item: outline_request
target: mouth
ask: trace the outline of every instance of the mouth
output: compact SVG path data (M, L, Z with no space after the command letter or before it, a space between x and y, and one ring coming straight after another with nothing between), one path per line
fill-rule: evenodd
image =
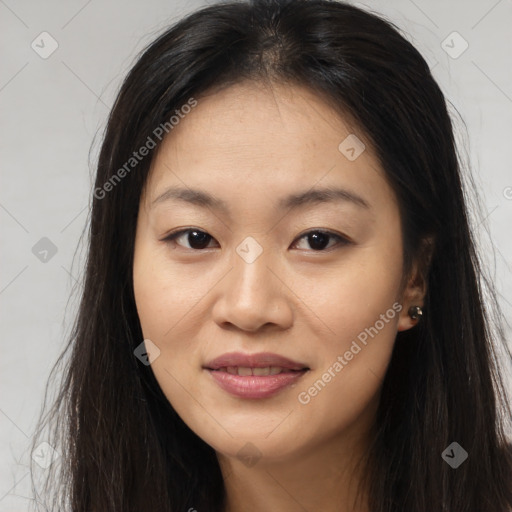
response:
M292 369L275 366L257 367L228 366L216 369L210 368L206 368L212 371L224 372L232 375L245 376L271 376L278 375L284 373L301 373L310 369L306 367L301 369Z
M209 373L212 379L221 389L238 398L253 399L269 398L288 387L293 387L301 377L311 370L308 366L276 354L266 353L253 354L231 353L220 356L202 367Z

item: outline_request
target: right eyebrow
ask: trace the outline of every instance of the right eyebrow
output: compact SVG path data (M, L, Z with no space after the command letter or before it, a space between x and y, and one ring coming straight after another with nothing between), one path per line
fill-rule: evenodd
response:
M152 202L152 206L165 201L172 200L177 200L189 203L206 208L210 208L221 211L229 216L229 208L223 200L219 199L204 191L196 189L177 187L169 187Z

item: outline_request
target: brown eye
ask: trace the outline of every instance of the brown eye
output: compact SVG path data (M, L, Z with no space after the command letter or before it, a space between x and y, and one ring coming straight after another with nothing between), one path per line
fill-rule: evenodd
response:
M340 245L347 245L351 243L348 239L341 236L335 233L327 231L315 230L307 233L301 236L298 240L306 239L308 243L312 250L317 252L324 251L326 247L330 248L336 245L336 243L329 246L330 241L334 240L336 242Z
M165 241L172 241L178 245L183 245L180 243L175 242L180 239L184 239L189 246L184 248L190 249L197 250L205 249L213 238L213 237L205 232L197 229L191 229L189 228L173 233L169 236L165 238Z

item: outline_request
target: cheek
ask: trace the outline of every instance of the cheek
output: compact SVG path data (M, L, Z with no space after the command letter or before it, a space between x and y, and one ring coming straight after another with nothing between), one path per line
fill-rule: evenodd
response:
M136 306L144 337L155 341L161 338L161 333L170 328L170 319L166 301L171 299L165 285L165 279L159 271L159 267L152 258L146 257L146 251L143 249L138 249L135 256L133 277L134 285L134 291Z
M325 268L319 266L303 273L294 280L294 292L315 315L319 321L315 324L322 332L329 347L340 349L366 328L370 327L398 300L402 271L402 257L399 243L391 245L384 240L356 248L341 256L338 264ZM386 317L386 330L379 321L379 330L388 331L390 323ZM393 310L390 313L397 322L398 317Z
M199 337L190 326L199 326L199 321L191 322L194 312L194 305L200 299L195 297L200 290L195 293L189 277L175 271L158 248L150 242L136 244L133 277L135 301L144 339L150 339L159 349L159 356L151 362L151 368L162 391L174 408L182 418L189 418L190 395L198 395L192 384L199 370L191 365L195 358L193 340Z
M308 298L323 306L319 310L325 324L329 325L330 335L316 341L321 356L321 362L297 391L297 400L308 418L325 418L323 429L334 431L348 426L370 408L374 407L393 350L401 306L398 301L402 264L400 244L362 248L352 262L346 261L346 268L340 269L327 280L314 295L309 288Z
M398 314L391 306L383 309L384 314L388 313L387 323L378 316L367 314L346 320L347 330L341 319L337 325L340 335L337 342L322 346L322 362L301 384L295 391L297 417L310 424L311 431L307 437L316 436L327 438L338 435L343 431L347 436L351 432L355 438L365 435L373 422L378 404L380 390L391 356L395 339ZM290 428L287 434L292 434L294 428Z
M144 337L152 339L158 343L165 344L172 340L174 332L186 325L189 320L189 313L193 312L194 306L208 290L208 284L206 279L201 279L201 271L196 271L192 274L187 270L172 263L167 252L169 250L165 245L154 242L143 234L136 241L135 248L133 274L133 283L136 306Z
M180 401L191 397L184 390L194 391L194 382L201 369L199 364L201 345L197 342L206 338L201 332L205 325L204 299L215 283L215 274L201 271L193 265L186 268L173 264L168 255L166 247L146 239L142 236L136 243L134 256L133 279L135 302L144 339L149 339L157 346L160 352L158 357L152 362L151 367L162 390L172 404L178 411Z

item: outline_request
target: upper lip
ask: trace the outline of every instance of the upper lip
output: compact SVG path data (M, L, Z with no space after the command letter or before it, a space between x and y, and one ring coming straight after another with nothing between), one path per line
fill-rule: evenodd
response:
M208 369L215 370L225 367L245 367L252 368L279 367L294 370L310 369L305 364L291 360L283 356L268 352L251 354L247 354L236 352L226 353L208 362L204 367Z

